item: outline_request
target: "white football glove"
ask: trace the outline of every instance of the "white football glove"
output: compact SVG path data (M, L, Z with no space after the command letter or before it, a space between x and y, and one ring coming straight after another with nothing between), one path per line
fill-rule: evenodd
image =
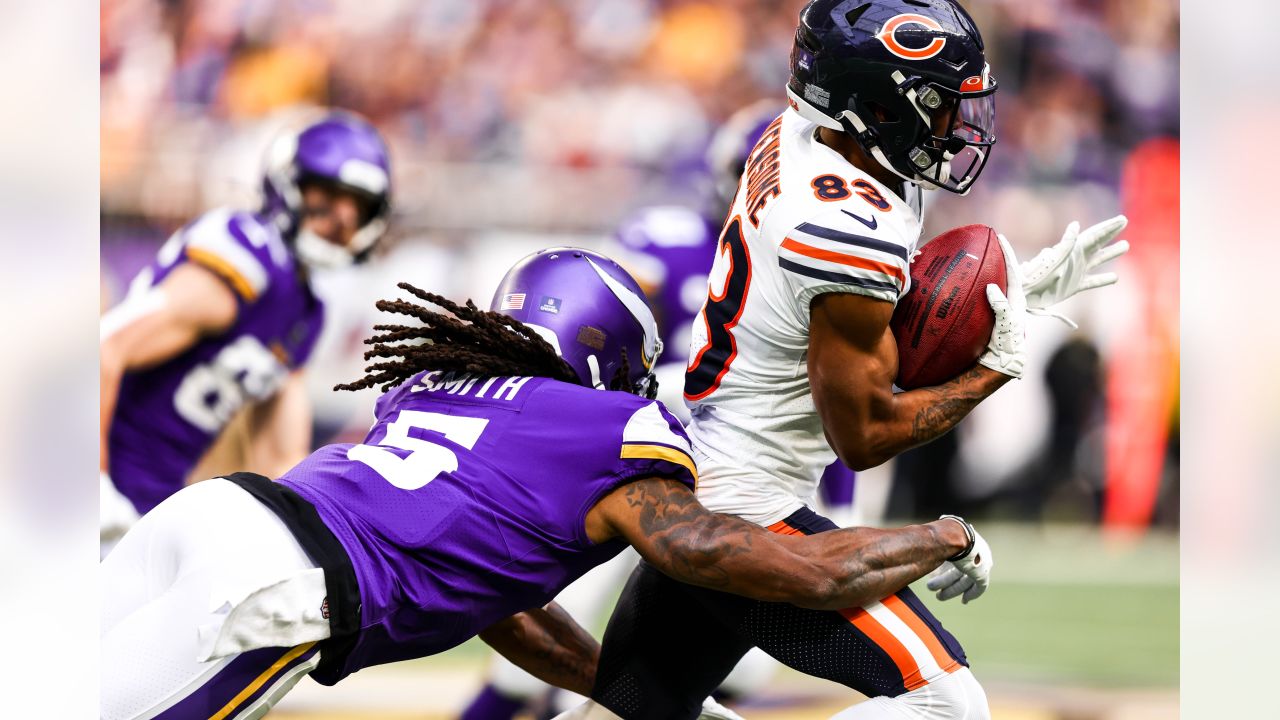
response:
M989 545L968 522L957 516L945 515L941 517L952 519L960 523L970 537L971 546L965 551L943 563L936 575L926 583L927 589L937 591L936 598L942 602L958 596L962 596L962 603L966 604L980 596L985 592L989 584L989 578L994 562Z
M979 364L1001 373L1017 378L1022 377L1027 357L1025 346L1025 321L1027 314L1027 306L1017 259L1007 239L1002 235L997 235L1005 258L1007 282L1007 296L994 283L986 286L987 299L995 314L995 322L987 349L978 360Z
M712 698L709 697L704 700L701 712L697 720L745 720L741 716L728 708L720 704Z
M1122 214L1095 225L1081 232L1079 222L1071 222L1059 243L1043 249L1032 259L1022 265L1023 287L1030 313L1058 318L1073 328L1078 327L1072 320L1049 309L1080 292L1117 283L1118 277L1114 272L1089 274L1091 270L1124 254L1129 248L1128 242L1123 240L1110 244L1127 226L1127 218Z

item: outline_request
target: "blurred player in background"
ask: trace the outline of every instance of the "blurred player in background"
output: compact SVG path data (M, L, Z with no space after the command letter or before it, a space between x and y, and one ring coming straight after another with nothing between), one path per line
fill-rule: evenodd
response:
M308 281L312 268L345 266L365 259L384 233L390 210L390 170L387 148L374 126L349 113L330 113L284 133L272 144L262 182L262 205L255 211L215 208L176 233L132 283L124 301L104 316L101 325L101 536L104 554L134 521L183 486L190 472L240 409L248 409L248 468L277 475L309 452L311 425L302 372L323 324L324 309Z
M486 313L401 283L402 288L449 315L406 300L381 301L379 309L417 319L422 325L377 325L366 377L338 389L382 388L374 426L363 443L323 446L276 482L250 472L185 487L140 520L103 563L101 716L105 720L144 718L258 718L306 674L328 686L369 666L433 655L477 635L545 680L586 694L594 678L599 645L549 601L570 582L631 544L653 565L685 582L761 599L828 608L871 598L919 578L948 558L969 558L967 579L985 584L988 547L959 517L891 531L852 529L810 538L779 536L733 517L708 513L694 498L697 475L682 425L654 399L652 368L662 344L639 286L615 262L586 250L554 247L524 259L508 272Z
M954 0L813 0L802 11L792 54L788 109L770 125L753 150L725 225L700 322L696 324L684 392L693 409L690 435L702 479L698 496L709 508L742 517L776 532L807 535L834 530L836 524L811 510L820 474L838 455L850 468L866 469L947 432L984 398L1023 372L1026 307L1043 312L1076 292L1116 282L1115 275L1088 276L1089 269L1124 252L1126 245L1103 249L1125 225L1122 217L1082 232L1074 223L1060 243L1020 269L1007 241L1001 237L1009 279L1007 296L992 284L986 290L996 321L986 350L972 368L940 386L894 394L897 350L888 324L897 301L909 288L909 263L921 235L921 187L965 194L988 161L994 139L994 81L977 26ZM845 684L872 699L839 712L836 718L987 718L990 709L960 646L908 587L867 605L828 612L744 600L680 585L643 563L632 576L609 624L592 699L570 717L679 720L696 716L700 702L750 646L758 646L797 670ZM983 590L953 583L953 567L929 582L943 600L962 592L967 603Z

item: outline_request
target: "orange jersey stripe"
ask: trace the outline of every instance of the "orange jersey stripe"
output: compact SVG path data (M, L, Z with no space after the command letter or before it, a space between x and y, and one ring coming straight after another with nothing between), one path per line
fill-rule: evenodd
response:
M811 258L817 259L881 273L893 277L900 283L905 283L905 274L901 268L887 263L880 262L857 256L822 249L805 244L788 237L784 239L781 247Z
M839 611L844 617L890 657L897 667L902 676L904 685L908 691L916 689L927 684L916 662L905 646L867 612L859 607Z
M882 600L881 603L898 617L921 639L940 668L946 673L950 673L961 667L960 663L951 656L938 640L935 634L921 619L912 608L895 595Z
M767 530L782 535L804 535L803 531L791 526L783 520L775 523L767 527Z

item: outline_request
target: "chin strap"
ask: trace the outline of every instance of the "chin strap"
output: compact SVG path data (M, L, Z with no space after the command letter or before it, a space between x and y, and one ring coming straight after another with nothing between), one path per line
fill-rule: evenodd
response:
M299 230L295 239L295 249L300 260L309 267L328 269L340 268L352 265L369 252L386 230L386 221L379 218L368 223L355 234L351 242L346 248L328 241L317 234L304 228Z
M331 269L346 267L354 264L354 256L347 249L330 242L310 230L302 229L297 232L295 240L295 250L300 261L305 265L312 268Z

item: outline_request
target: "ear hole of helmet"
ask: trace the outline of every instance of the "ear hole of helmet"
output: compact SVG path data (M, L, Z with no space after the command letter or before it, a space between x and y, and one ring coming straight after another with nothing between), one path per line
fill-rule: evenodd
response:
M795 41L797 45L810 52L815 53L821 50L822 46L820 40L814 35L802 27L797 30Z
M894 112L883 104L873 101L868 101L864 104L877 122L885 124L894 124L900 122L900 117Z

